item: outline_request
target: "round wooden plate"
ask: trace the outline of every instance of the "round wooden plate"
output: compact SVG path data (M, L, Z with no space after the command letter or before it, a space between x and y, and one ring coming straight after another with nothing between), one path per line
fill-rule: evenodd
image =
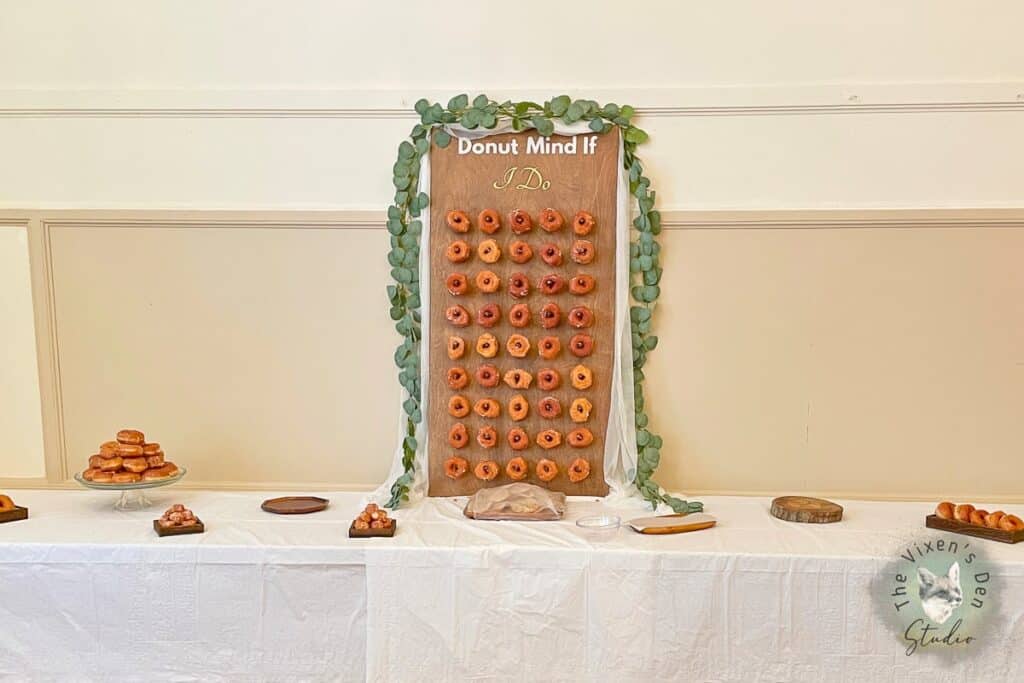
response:
M842 518L843 510L842 506L824 499L800 496L785 496L774 499L771 506L771 514L775 517L786 521L806 523L828 523L839 522Z
M306 514L321 511L327 508L329 504L329 500L317 497L309 496L290 496L265 500L261 505L261 509L268 512L276 514Z

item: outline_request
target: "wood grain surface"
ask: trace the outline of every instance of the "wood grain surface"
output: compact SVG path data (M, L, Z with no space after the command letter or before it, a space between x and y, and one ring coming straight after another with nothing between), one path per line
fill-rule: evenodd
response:
M842 520L843 507L829 500L802 496L784 496L773 500L771 506L771 514L775 517L786 521L804 523L833 523Z
M595 153L583 155L584 135L577 137L577 154L525 154L527 141L537 133L512 133L488 137L487 142L505 143L518 139L518 154L458 154L458 139L443 150L434 145L431 156L430 273L428 425L429 491L430 496L470 495L482 487L512 483L504 469L508 460L521 455L529 464L529 476L524 481L573 495L605 495L609 490L603 476L604 451L610 404L614 346L616 177L618 158L618 131L598 135ZM589 265L578 265L569 256L575 236L569 223L578 210L587 210L596 218L596 227L586 238L595 244L596 258ZM493 390L479 386L473 373L483 363L495 364L501 374L516 367L532 373L535 379L528 390L514 390L501 381ZM493 398L501 404L500 417L485 420L474 412L462 419L448 414L448 400L456 393L466 397L473 406L481 398ZM570 337L584 331L594 338L594 351L588 358L578 359L567 350ZM566 322L570 308L587 305L595 315L593 327L577 331ZM552 207L562 213L567 223L559 232L547 233L537 225L541 210ZM534 221L533 231L517 236L510 230L508 216L515 208L528 211ZM554 329L543 330L538 323L540 306L552 301L561 308L562 322ZM502 217L502 228L490 236L477 229L477 216L483 209L495 209ZM486 268L499 276L503 286L494 294L479 293L473 281L476 274ZM510 357L504 344L512 333L524 334L531 342L531 352L523 359ZM559 337L563 349L557 358L545 361L537 353L537 340L546 334ZM587 390L574 390L569 381L570 370L579 363L593 370L594 384ZM594 404L589 421L573 424L568 415L572 400L582 395ZM445 224L448 211L465 210L473 224L467 235L457 235ZM465 263L453 264L444 255L449 244L459 238L469 243L473 256ZM525 264L516 264L508 258L508 244L519 238L531 245L535 256ZM498 303L502 320L488 330L475 322L478 309L486 303ZM484 264L475 252L481 240L494 238L502 250L502 257L494 264ZM530 281L530 295L517 301L507 293L508 278L515 273L524 273ZM475 350L477 337L488 331L499 340L499 352L494 359L483 359ZM521 301L529 306L532 318L530 326L519 329L508 324L509 307ZM580 272L592 275L597 285L589 294L577 296L568 291L568 279ZM445 320L445 309L456 303L468 308L474 323L458 329ZM566 289L552 297L541 294L538 285L541 277L554 272L566 279ZM508 414L509 399L522 393L531 405L527 419L513 423ZM449 294L444 280L454 272L464 273L470 280L470 292L457 297ZM564 438L575 427L587 427L595 435L591 446L572 449ZM444 461L456 454L468 460L470 471L455 481L445 475ZM537 372L550 367L561 373L562 383L557 390L545 391L537 387ZM457 451L448 444L449 429L457 422L465 423L470 435L469 445ZM591 475L580 483L568 480L567 466L579 456L589 460ZM538 402L550 394L561 401L562 415L552 420L539 417ZM470 384L458 392L448 387L446 374L452 366L462 366L470 375ZM536 478L535 464L544 457L556 461L560 473L547 484ZM498 477L487 483L472 474L475 464L492 459L502 468ZM530 447L513 452L505 438L509 430L517 425L529 434ZM540 257L541 246L550 242L560 246L565 259L561 266L548 266ZM563 437L562 445L546 450L535 444L538 431L555 428ZM447 344L450 335L463 336L469 349L463 359L448 359ZM493 425L499 434L496 447L484 449L477 444L476 434L485 425ZM528 184L525 167L534 167L548 185L547 189L524 189L517 185L540 183L535 175ZM499 190L511 166L519 169L508 187ZM571 139L552 135L552 142L566 142Z
M1024 530L1016 531L1010 531L974 525L956 520L948 520L933 514L926 517L926 527L977 537L1000 542L1013 544L1024 541Z

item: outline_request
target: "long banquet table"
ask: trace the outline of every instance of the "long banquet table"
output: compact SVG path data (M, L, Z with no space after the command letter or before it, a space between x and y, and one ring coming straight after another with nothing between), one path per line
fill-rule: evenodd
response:
M982 542L1000 577L1006 646L951 666L928 657L907 657L875 613L869 585L902 545L921 536L930 504L844 501L845 521L831 525L794 525L770 518L766 498L704 497L707 511L720 520L711 531L649 538L624 529L608 541L586 538L573 524L578 517L611 509L596 500L571 500L566 520L546 523L473 522L461 517L460 499L435 499L395 513L400 528L394 539L348 539L348 524L361 507L361 494L332 492L330 509L307 517L279 517L261 511L258 504L274 492L213 492L163 489L151 493L155 507L144 511L115 512L111 493L77 491L14 491L17 502L32 509L30 519L0 526L0 680L359 681L484 680L507 681L803 681L1024 680L1024 547ZM206 534L157 538L150 523L171 502L187 503L207 525ZM637 507L616 510L626 519L646 513Z

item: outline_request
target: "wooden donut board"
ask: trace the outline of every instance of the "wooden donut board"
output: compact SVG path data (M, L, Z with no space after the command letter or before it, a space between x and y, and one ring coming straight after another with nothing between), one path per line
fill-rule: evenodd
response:
M804 523L833 523L842 520L843 508L836 503L823 499L801 496L784 496L773 500L771 506L771 515L785 521Z
M516 139L519 153L460 154L457 138L445 150L432 145L429 237L430 293L428 356L430 385L425 387L430 496L470 495L480 488L512 483L503 469L508 461L520 455L529 463L528 482L571 495L606 495L609 489L603 477L605 440L610 409L614 346L618 130L604 134L584 133L576 137L576 154L526 154L528 141L540 137L534 132L500 134L480 141L504 144ZM480 364L493 363L501 373L519 367L535 375L530 389L514 391L502 382L492 390L478 386L473 374ZM588 210L596 219L596 227L586 238L595 244L596 259L588 265L578 265L569 256L575 236L570 224L576 211ZM486 396L501 402L501 416L490 421L471 413L460 420L448 415L448 399L458 392L472 404ZM568 351L568 340L577 332L586 332L594 338L594 351L588 358L578 359ZM567 324L567 312L576 305L587 305L595 315L593 327L578 331ZM555 329L545 330L538 325L538 309L551 300L560 306L563 320ZM583 424L572 423L567 414L573 398L586 396L594 405L589 421ZM552 207L562 213L567 224L559 232L547 233L537 225L541 210ZM545 360L536 355L537 340L546 334L559 337L563 352L554 360ZM517 236L509 228L508 214L517 208L529 212L534 222L533 231ZM521 301L528 304L533 320L527 328L518 329L507 323L508 308ZM531 341L531 352L522 360L511 357L504 346L508 337L518 331ZM478 271L487 269L498 275L503 287L493 294L480 293L472 280ZM476 323L476 309L492 301L501 307L501 321L487 330ZM576 296L568 292L568 278L580 272L594 276L597 285L588 295ZM476 338L487 331L497 337L501 348L494 359L484 359L475 352ZM594 383L588 390L576 391L569 382L570 369L581 363L593 371ZM489 207L501 214L502 228L490 236L477 229L477 215ZM524 272L531 284L529 297L514 300L506 290L510 274ZM457 208L469 214L473 228L463 236L447 228L446 213ZM445 256L446 247L457 238L469 243L473 256L465 263L453 264ZM444 318L447 306L463 304L474 318L471 326L455 328ZM508 399L521 392L530 403L529 417L514 423L508 416ZM548 273L561 274L567 284L561 294L542 296L536 284ZM496 240L503 253L495 264L483 264L476 252L477 244L488 238ZM523 265L508 259L508 244L519 238L531 245L535 256ZM565 443L565 434L582 425L590 429L595 439L588 448L572 448ZM556 368L562 376L562 385L554 391L542 391L535 382L539 369ZM445 277L456 271L468 275L471 291L456 298L447 291ZM470 471L456 481L446 476L443 464L454 453L468 460ZM456 392L448 386L445 373L456 364L470 372L470 386ZM553 420L538 416L537 403L548 394L560 399L563 414ZM566 467L579 456L587 459L592 470L588 478L576 484L569 481ZM461 420L470 432L469 446L456 450L448 444L449 429ZM488 482L475 478L472 468L482 460L494 460L502 468L498 477ZM551 427L563 435L562 446L546 450L535 444L536 433ZM563 265L550 267L540 259L541 244L553 242L563 250ZM454 362L447 357L447 340L452 333L467 339L467 355ZM547 484L535 476L535 464L544 457L557 463L559 474ZM518 425L530 436L529 448L513 452L506 439L507 432ZM498 431L498 445L485 450L476 443L477 430L488 423ZM584 154L587 137L598 141L592 154ZM551 142L568 143L572 138L552 135Z
M355 529L355 520L350 524L348 535L351 538L362 538L385 537L389 538L394 536L397 530L397 521L392 519L392 523L390 527L379 529Z
M926 527L932 528L1005 543L1013 544L1024 541L1024 530L1010 531L974 525L956 520L948 520L933 514L926 517Z
M161 537L181 535L196 534L205 532L205 526L201 520L197 518L195 524L171 527L161 527L158 520L153 520L153 527L157 534Z
M16 506L12 510L0 511L0 524L10 522L23 520L28 518L29 514L28 508Z

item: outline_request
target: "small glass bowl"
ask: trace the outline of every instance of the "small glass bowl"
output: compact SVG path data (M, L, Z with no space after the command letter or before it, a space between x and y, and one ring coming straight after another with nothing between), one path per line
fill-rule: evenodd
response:
M615 536L618 532L621 525L621 517L612 515L598 515L580 518L576 522L576 526L584 532L585 536L594 540L605 540Z

